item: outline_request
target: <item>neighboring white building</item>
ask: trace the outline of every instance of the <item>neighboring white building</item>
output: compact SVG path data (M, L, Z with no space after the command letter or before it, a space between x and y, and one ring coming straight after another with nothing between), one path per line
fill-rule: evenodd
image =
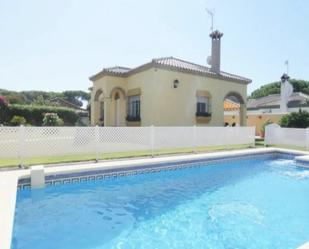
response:
M255 99L249 99L247 103L247 114L255 114L272 113L281 114L280 108L280 104L281 98L280 94L274 94ZM296 92L292 93L288 100L287 107L288 107L287 112L287 113L296 112L300 109L309 111L309 95L299 92Z

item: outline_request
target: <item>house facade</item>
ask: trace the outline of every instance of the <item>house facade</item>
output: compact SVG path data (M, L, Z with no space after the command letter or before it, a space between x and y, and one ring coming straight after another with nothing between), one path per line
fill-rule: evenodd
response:
M171 57L154 59L150 62L132 69L123 67L104 68L102 71L89 78L93 83L91 98L91 125L117 126L191 126L193 125L224 126L224 100L232 96L239 100L241 117L241 125L246 125L246 108L247 86L252 80L236 75L227 73L220 70L220 40L223 34L215 30L211 35L212 41L212 47L211 68Z

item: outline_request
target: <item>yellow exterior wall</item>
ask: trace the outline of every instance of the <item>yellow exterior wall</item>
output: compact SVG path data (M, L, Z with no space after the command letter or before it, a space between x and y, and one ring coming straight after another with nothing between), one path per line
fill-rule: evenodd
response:
M152 125L153 121L153 114L155 110L154 109L156 105L156 99L154 93L154 92L156 85L154 81L154 69L150 69L148 70L140 72L129 77L128 77L127 81L128 89L132 89L139 88L141 89L140 101L141 103L140 108L141 108L140 112L141 118L141 126L148 126Z
M247 126L255 126L256 128L256 135L261 135L261 130L263 125L267 120L271 120L274 124L275 123L279 124L279 122L284 114L272 114L264 113L262 114L247 114ZM230 126L234 121L238 126L239 124L239 115L233 115L227 114L229 115L224 115L224 122L228 122Z
M283 115L284 114L255 114L253 115L248 115L247 124L249 126L255 126L256 128L256 135L261 135L261 130L263 125L267 120L271 120L273 123L277 123L278 124Z
M141 126L147 126L151 125L160 126L190 126L195 125L218 126L223 126L224 122L223 105L225 96L230 92L235 92L241 95L245 102L247 95L247 85L239 83L210 78L202 76L163 69L151 68L150 69L136 73L127 77L104 76L93 82L93 89L91 99L91 122L93 125L98 123L99 117L98 105L94 102L94 97L97 90L102 89L104 97L100 97L100 101L104 100L110 107L105 110L105 126L114 126L113 117L114 111L112 107L112 101L109 97L112 90L117 87L121 88L126 94L129 89L141 88L141 94L140 98L141 104ZM211 111L212 115L209 123L197 123L195 114L197 101L196 92L199 90L208 91L211 95ZM179 82L178 88L173 88L173 83L176 78ZM124 120L121 125L126 125ZM246 114L244 110L243 114L244 118ZM126 118L122 116L122 121Z
M228 123L230 127L234 122L237 125L235 126L239 126L240 122L239 114L235 114L237 115L224 115L224 123ZM249 126L248 122L248 118L247 121L247 125Z
M174 125L179 126L186 126L197 125L195 116L197 99L195 94L199 90L203 90L208 91L211 95L211 108L212 116L210 121L206 126L222 126L224 122L223 105L225 96L230 92L238 92L246 101L246 95L247 89L246 85L242 84L225 81L189 74L158 69L155 75L155 82L157 82L154 95L159 96L160 100L156 102L157 107L154 116L154 125L163 125L170 126ZM179 79L179 86L175 90L173 87L173 82L175 79Z

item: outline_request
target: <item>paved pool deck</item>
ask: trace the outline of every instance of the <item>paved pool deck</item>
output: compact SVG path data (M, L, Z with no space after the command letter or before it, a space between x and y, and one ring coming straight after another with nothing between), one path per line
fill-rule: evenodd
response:
M45 176L50 175L72 173L95 170L99 170L123 168L127 168L144 165L149 165L168 162L176 162L189 160L208 159L215 159L230 156L238 156L254 154L277 152L300 154L295 158L303 162L309 162L309 152L300 151L275 148L256 148L252 149L248 149L216 152L196 154L177 155L167 156L163 156L152 158L140 158L116 160L109 160L96 163L81 163L50 166L45 167ZM30 177L30 169L18 169L20 170L0 171L0 249L10 249L11 245L15 208L16 204L17 185L20 178ZM309 242L298 248L300 249L309 249Z

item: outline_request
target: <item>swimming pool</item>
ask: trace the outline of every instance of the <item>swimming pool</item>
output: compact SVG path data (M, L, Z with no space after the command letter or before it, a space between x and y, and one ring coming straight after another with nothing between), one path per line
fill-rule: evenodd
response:
M252 158L235 159L192 164L188 167L175 167L168 171L154 171L148 174L134 174L122 177L116 176L82 182L49 186L43 189L18 189L12 245L12 249L63 249L147 248L151 249L178 248L219 248L295 248L309 240L309 170L297 166L293 160L286 156L270 155L263 155Z

